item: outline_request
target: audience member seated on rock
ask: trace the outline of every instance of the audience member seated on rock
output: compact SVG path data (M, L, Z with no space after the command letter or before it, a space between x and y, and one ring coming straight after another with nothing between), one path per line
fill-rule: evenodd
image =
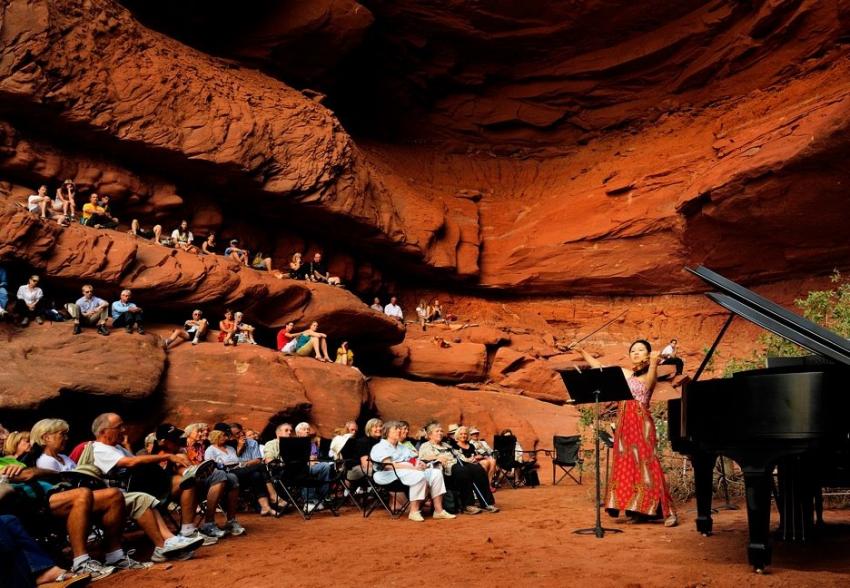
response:
M421 510L421 504L430 492L434 508L433 519L454 519L456 516L444 510L442 498L446 491L443 473L439 467L431 467L421 460L416 460L415 454L407 447L399 443L401 427L397 420L384 423L382 430L382 440L371 449L370 454L371 459L377 466L373 478L379 484L386 485L398 480L409 487L410 511L408 518L416 522L424 522ZM381 467L380 464L393 464L393 467Z
M0 321L7 315L7 306L9 301L8 292L8 282L6 270L0 265Z
M401 307L397 304L397 299L394 295L390 300L389 305L388 303L384 309L384 313L389 316L403 323L404 321L403 313Z
M73 320L73 332L76 336L81 333L81 329L82 325L91 326L97 325L97 332L102 335L110 335L106 325L108 315L109 303L93 295L93 285L87 284L82 287L82 292L83 296L74 303L67 304L66 308Z
M35 463L37 468L59 472L73 471L77 464L69 457L62 453L66 449L69 426L67 422L61 419L42 419L34 424L29 436L33 444L41 449Z
M30 436L30 432L26 431L14 431L9 433L4 443L3 450L3 454L17 459L26 453L30 451L31 447Z
M270 506L267 492L263 478L259 471L244 468L237 455L235 448L227 444L229 436L226 432L219 430L212 430L209 435L210 445L205 452L205 459L215 461L220 469L236 476L241 486L252 489L256 494L261 508L260 514L266 516L274 513ZM233 528L233 524L241 526L234 520L229 519L224 527L226 531Z
M422 330L426 330L426 324L428 321L429 308L425 300L420 300L420 301L416 308L417 318Z
M52 206L54 211L63 215L66 219L73 220L76 218L76 186L72 180L66 179L61 187L56 190L55 198Z
M117 220L109 214L107 208L101 205L101 201L96 193L92 193L89 198L89 202L83 205L81 222L83 225L95 228L114 228L117 224Z
M212 255L216 254L216 237L214 232L210 232L209 234L202 244L201 249L202 253Z
M124 519L124 503L120 490L114 488L93 491L88 488L78 488L67 490L55 485L58 481L54 472L27 467L13 458L3 457L0 461L0 476L8 477L19 503L20 514L26 518L27 514L45 512L64 521L73 557L72 572L80 574L90 574L93 580L101 579L114 572L123 559L126 569L148 568L150 564L145 565L130 559L121 548L121 542ZM93 515L100 519L106 556L115 563L105 565L94 559L88 554L88 536ZM29 485L34 485L40 490L37 494Z
M465 514L477 514L484 510L498 513L490 487L487 472L471 458L467 458L443 441L444 435L442 427L439 423L431 423L425 427L428 440L419 447L419 459L426 462L437 462L442 465L447 486L460 494L461 506ZM475 506L476 498L480 506Z
M272 258L266 256L261 252L257 252L254 256L251 263L251 268L261 271L267 271L272 275L279 279L281 279L285 277L283 273L272 268Z
M299 333L294 333L289 336L295 337L281 349L282 353L303 356L307 356L314 352L316 359L321 361L332 362L331 358L329 357L327 345L327 337L324 333L318 332L318 322L314 321L311 324L309 329Z
M249 265L249 255L247 250L239 248L239 239L232 239L225 251L224 255L242 265L247 266Z
M188 222L186 220L182 220L178 228L173 231L171 235L172 244L176 248L191 253L198 253L198 248L193 243L194 237L188 226Z
M201 341L205 339L208 331L208 321L202 317L202 312L196 308L192 313L192 318L185 321L182 329L175 329L164 342L164 348L167 350L172 346L176 345L184 341L191 341L193 345L197 345Z
M44 588L78 588L86 585L93 579L90 573L75 574L55 565L54 561L27 532L18 517L10 514L0 515L0 557L2 557L5 586L13 588L37 586Z
M219 323L220 333L219 331L218 341L222 343L226 346L236 345L235 334L236 336L236 324L233 318L232 310L226 309L224 313L224 318Z
M157 496L151 492L141 491L128 492L126 496L139 495L143 498L131 514L155 545L153 561L164 561L205 544L204 538L197 534L193 521L195 510L197 505L194 486L195 480L193 476L176 474L167 467L172 464L178 468L187 468L192 465L184 454L159 452L154 446L154 454L145 456L133 456L127 444L126 429L122 418L117 413L104 413L95 418L92 424L92 430L96 440L90 445L91 463L110 479L132 474L133 487L156 487L156 493L163 497L171 497L180 502L182 523L180 536L173 535L154 506L158 503Z
M101 228L113 228L117 226L119 222L118 218L112 215L110 200L109 195L105 195L100 197L99 201L99 205L103 208L107 222L101 225Z
M137 218L131 221L131 227L127 234L134 236L149 239L158 244L162 244L162 227L158 224L153 226L152 230L147 230L142 228Z
M678 341L674 338L663 348L660 354L661 360L659 365L675 365L675 373L677 376L682 375L684 364L683 360L677 356L677 351Z
M243 319L244 316L242 312L236 312L234 316L234 320L236 327L236 339L237 343L245 343L253 345L258 345L254 339L255 328L251 325L244 322Z
M373 302L373 304L369 307L378 312L383 312L384 308L381 303L379 297L374 297Z
M283 352L286 346L297 338L297 334L293 333L294 327L294 322L289 321L283 328L278 331L276 339L277 343L276 347L278 351Z
M313 478L320 480L329 481L333 472L334 463L326 461L319 461L320 454L318 445L315 441L311 443L310 468L310 473ZM303 497L307 504L307 510L310 512L315 509L321 510L323 508L321 502L327 495L329 489L326 484L317 489L311 488L305 488L303 491ZM303 422L296 425L295 430L296 437L311 437L311 427L309 423Z
M112 327L117 328L124 327L127 333L132 333L134 328L140 334L145 334L142 323L143 319L143 310L130 300L132 290L126 289L121 291L119 300L112 303L111 309L112 321Z
M297 252L293 254L293 255L289 264L289 274L291 279L306 280L307 278L308 266L303 263L302 254Z
M42 289L38 286L40 279L38 275L33 275L29 277L27 284L20 286L16 295L17 301L14 310L15 314L19 317L21 326L27 326L31 320L35 319L38 324L43 324L43 312L44 302Z
M427 322L445 322L446 318L442 307L438 299L435 299L433 304L428 308Z
M52 211L52 202L48 194L48 189L46 185L43 185L39 187L37 194L30 195L27 200L27 208L30 212L37 213L42 218L50 218Z
M337 351L336 356L335 363L352 367L354 367L354 352L350 350L349 345L347 341L343 341Z
M325 283L331 285L340 286L341 282L339 277L331 276L322 260L322 254L317 252L314 256L312 260L308 265L308 270L307 274L310 281Z
M458 452L466 459L480 465L487 474L488 486L492 488L492 482L496 469L496 462L493 457L482 454L472 442L471 437L473 429L477 433L479 433L477 429L460 426L457 430L454 437Z
M251 478L243 481L243 486L252 488L261 508L260 514L264 516L276 514L273 506L265 507L269 502L278 503L278 497L273 485L268 478L263 463L263 451L258 441L250 438L240 423L231 423L230 428L231 439L236 441L236 453L242 470L239 474L241 482L245 477L251 476ZM257 490L261 485L265 486L264 490ZM264 496L268 500L261 500Z

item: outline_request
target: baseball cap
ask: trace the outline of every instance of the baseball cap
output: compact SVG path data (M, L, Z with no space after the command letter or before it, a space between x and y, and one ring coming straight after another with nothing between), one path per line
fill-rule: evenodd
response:
M179 441L184 433L184 431L169 423L163 423L156 428L156 440L166 440Z

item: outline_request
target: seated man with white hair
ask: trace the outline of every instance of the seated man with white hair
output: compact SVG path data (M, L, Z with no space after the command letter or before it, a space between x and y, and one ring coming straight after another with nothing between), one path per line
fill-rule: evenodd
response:
M416 523L425 521L420 509L422 502L430 492L434 507L433 519L453 519L457 516L444 510L442 497L446 492L442 469L438 467L432 467L417 459L415 464L410 461L417 456L409 447L400 443L401 423L397 421L389 421L383 424L381 441L372 448L370 455L372 461L376 463L375 481L379 484L385 485L393 483L397 479L409 488L409 496L411 503L411 509L408 518ZM393 467L380 468L379 464L393 464Z
M334 463L326 461L319 461L319 449L317 443L311 442L310 469L310 475L319 480L329 481L333 471ZM311 488L306 488L303 490L304 498L307 503L307 510L311 513L313 509L322 510L321 500L328 494L328 485L322 485L318 490ZM296 437L309 437L311 433L311 427L309 423L305 422L300 422L295 428Z
M111 308L112 325L114 328L125 327L127 333L132 333L134 326L139 334L145 334L142 324L143 316L142 309L134 303L130 301L131 293L130 289L124 289L120 294L120 299L112 303Z

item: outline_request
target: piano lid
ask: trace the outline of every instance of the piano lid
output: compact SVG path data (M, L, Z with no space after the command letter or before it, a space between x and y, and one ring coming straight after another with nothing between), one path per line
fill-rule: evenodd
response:
M700 266L694 269L686 269L721 292L706 293L710 299L733 313L810 351L829 358L845 365L850 365L850 341L792 312L707 268Z

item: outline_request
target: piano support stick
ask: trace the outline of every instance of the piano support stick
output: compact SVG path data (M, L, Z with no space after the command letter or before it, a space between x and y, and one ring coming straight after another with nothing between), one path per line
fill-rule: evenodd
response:
M707 537L712 534L713 521L711 516L712 508L712 487L714 466L717 458L714 454L695 452L691 457L694 473L697 507L697 517L696 521L697 531Z
M749 562L757 573L763 573L767 565L771 564L771 550L769 534L770 530L770 519L772 476L772 468L763 463L741 463L745 478L749 533L748 558Z

